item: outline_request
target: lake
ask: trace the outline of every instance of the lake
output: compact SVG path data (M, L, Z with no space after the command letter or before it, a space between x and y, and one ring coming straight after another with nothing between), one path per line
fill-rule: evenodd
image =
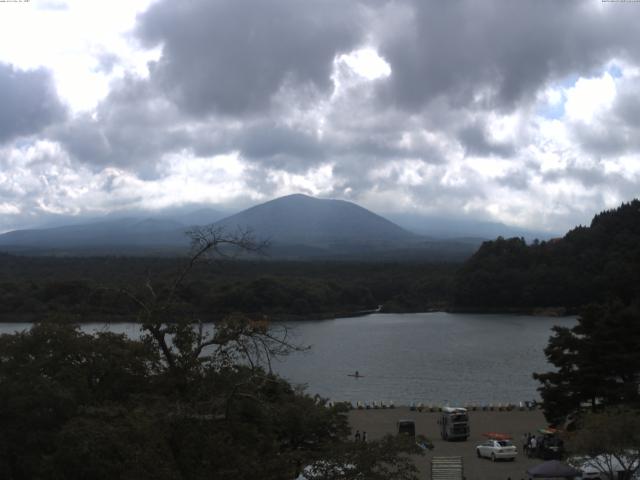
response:
M509 315L457 314L436 312L412 314L374 314L366 316L331 320L285 323L297 344L311 346L310 351L293 354L273 364L274 369L292 382L306 384L308 391L334 400L363 401L394 401L396 405L420 401L427 404L479 404L516 402L538 398L537 384L531 376L532 372L543 372L550 369L543 352L554 325L571 326L575 324L575 317L559 318ZM107 329L134 337L139 336L139 326L130 323L108 325ZM30 328L24 323L0 323L0 334ZM83 330L91 332L105 328L104 324L83 324ZM358 379L351 376L356 370L364 377Z

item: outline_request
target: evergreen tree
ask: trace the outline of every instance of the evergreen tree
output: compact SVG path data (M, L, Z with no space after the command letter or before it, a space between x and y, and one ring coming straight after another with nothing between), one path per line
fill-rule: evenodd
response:
M550 363L556 367L556 371L544 373L535 373L533 377L543 384L538 388L543 398L545 415L550 422L557 424L561 423L569 416L585 409L595 411L599 408L610 405L637 405L640 399L639 389L640 375L640 311L637 305L626 306L618 301L608 305L592 305L586 308L578 319L577 325L572 328L562 327L554 327L554 333L544 351Z

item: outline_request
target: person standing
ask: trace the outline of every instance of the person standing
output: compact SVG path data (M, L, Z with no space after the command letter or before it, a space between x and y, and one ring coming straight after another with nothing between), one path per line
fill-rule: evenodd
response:
M529 447L529 455L527 455L531 458L532 456L535 457L537 456L537 439L536 437L532 435L530 440Z
M355 434L355 441L358 442L361 440L361 435L358 429Z
M367 442L367 435L366 431L363 431L362 434L362 442L365 443Z

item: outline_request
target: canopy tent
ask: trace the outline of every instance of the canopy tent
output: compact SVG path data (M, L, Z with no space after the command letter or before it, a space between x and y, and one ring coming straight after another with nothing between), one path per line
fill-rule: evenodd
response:
M490 439L495 440L512 440L512 436L508 434L504 433L492 432L487 432L482 434L484 436Z
M573 478L581 475L580 471L564 463L557 460L551 460L530 468L525 472L532 478Z

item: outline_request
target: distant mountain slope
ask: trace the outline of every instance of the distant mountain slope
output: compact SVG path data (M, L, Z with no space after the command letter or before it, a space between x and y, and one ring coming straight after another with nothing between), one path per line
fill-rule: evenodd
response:
M397 248L419 240L418 236L405 230L386 219L368 210L350 202L339 200L318 199L300 194L296 194L275 199L248 209L215 223L228 229L250 228L257 237L270 239L273 244L302 245L346 250L359 245L364 245L379 248Z
M490 309L507 308L527 308L560 306L573 310L587 303L617 298L627 302L640 298L640 200L636 199L617 208L597 214L589 227L578 227L570 231L562 238L527 246L521 239L499 239L485 243L465 264L457 275L454 299L457 308L477 307Z
M374 213L353 203L340 200L318 199L304 195L297 194L271 200L220 220L214 224L230 231L238 229L250 229L258 240L269 240L271 246L267 253L271 258L288 259L319 259L407 261L460 261L469 257L482 242L478 238L435 240L417 235ZM129 255L182 254L187 250L189 242L184 232L194 225L210 223L219 212L207 209L190 212L176 210L155 212L155 218L120 218L111 216L105 220L47 228L13 231L0 236L0 249L8 252L34 254L66 254L79 255L118 254Z
M529 242L535 239L546 240L559 235L545 232L526 229L507 225L498 222L480 221L469 218L438 215L427 215L400 213L394 213L385 216L389 219L404 228L415 233L438 239L456 239L468 237L478 238L486 240L494 239L500 236L505 237L522 237Z
M179 223L172 220L144 219L135 219L129 218L43 229L17 230L0 235L0 246L8 246L24 248L61 249L125 246L186 246L188 243L184 234L185 227Z

